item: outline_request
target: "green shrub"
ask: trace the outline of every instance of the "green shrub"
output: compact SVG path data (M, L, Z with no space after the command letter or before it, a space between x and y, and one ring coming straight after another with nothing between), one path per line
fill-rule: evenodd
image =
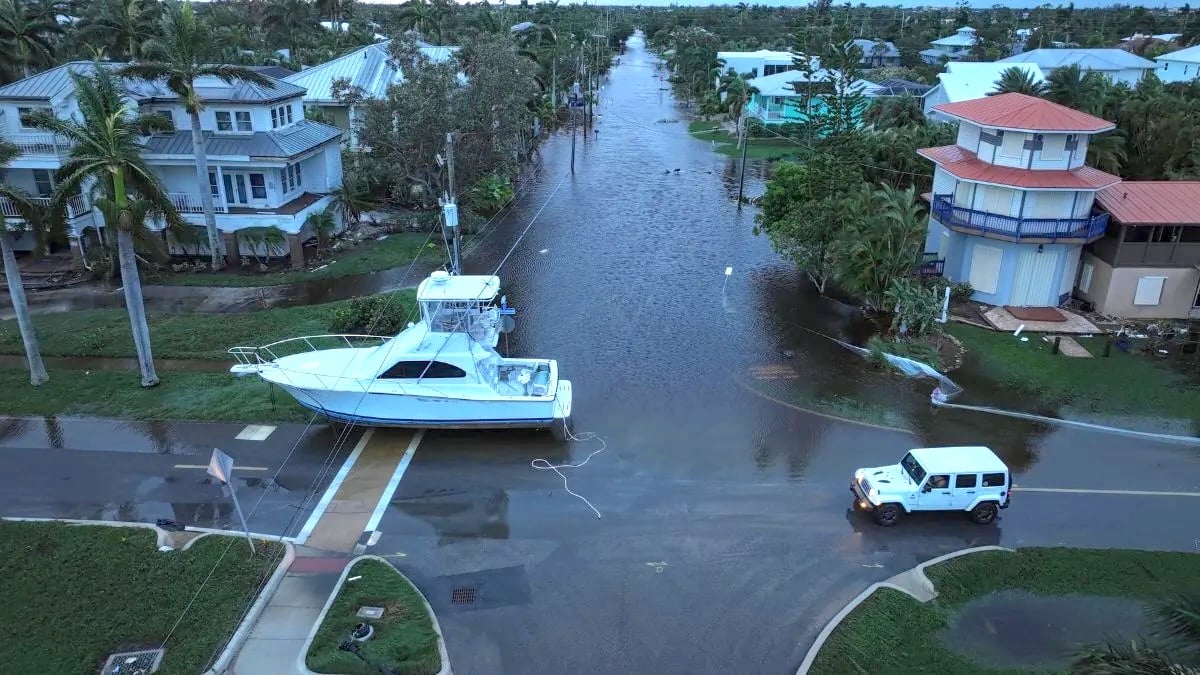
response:
M940 371L942 366L937 348L923 340L887 339L877 336L873 336L868 340L867 347L871 353L871 360L876 363L882 365L887 363L884 354L890 354L922 362Z
M330 316L330 329L337 333L354 333L391 335L400 332L406 325L409 315L409 309L401 299L391 294L383 294L356 298L334 309Z
M956 303L969 301L974 290L970 283L965 281L955 282L949 280L942 277L935 277L930 280L931 287L935 289L940 299L943 296L945 288L949 287L951 291L951 300Z

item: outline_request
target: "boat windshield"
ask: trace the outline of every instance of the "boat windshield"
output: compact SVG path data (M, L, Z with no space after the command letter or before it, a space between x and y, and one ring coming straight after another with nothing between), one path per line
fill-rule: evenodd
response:
M926 471L917 461L910 452L901 460L901 466L914 482L919 485L926 475Z
M442 332L469 332L478 323L490 314L489 310L493 309L491 301L469 300L471 301L427 301L421 303L422 318L428 323L431 330Z

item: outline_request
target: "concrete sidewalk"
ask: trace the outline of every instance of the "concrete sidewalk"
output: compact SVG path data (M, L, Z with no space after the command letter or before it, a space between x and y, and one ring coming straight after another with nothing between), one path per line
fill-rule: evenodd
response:
M366 548L371 529L376 526L421 438L421 432L401 433L395 432L375 433L368 431L348 459L349 471L338 476L330 487L333 493L323 498L327 506L313 528L296 546L296 559L251 631L229 671L238 675L259 675L266 673L310 673L303 665L308 638L347 563Z

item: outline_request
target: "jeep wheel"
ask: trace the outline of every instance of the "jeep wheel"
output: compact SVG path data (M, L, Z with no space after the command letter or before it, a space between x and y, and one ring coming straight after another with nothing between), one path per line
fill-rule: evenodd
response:
M985 525L994 521L998 513L998 508L995 502L986 502L978 504L969 514L971 520L978 524Z
M880 525L887 527L893 526L901 519L902 511L900 505L889 503L876 507L874 514L875 521Z

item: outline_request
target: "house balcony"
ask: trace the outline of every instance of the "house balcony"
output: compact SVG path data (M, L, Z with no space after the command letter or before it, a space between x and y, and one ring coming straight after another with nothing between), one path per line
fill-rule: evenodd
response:
M22 133L14 135L4 136L4 140L16 147L21 156L49 158L62 158L68 155L73 145L68 139L48 133Z
M917 277L935 277L942 276L944 272L945 259L938 259L938 252L924 252L922 262L918 264L914 271Z
M203 214L204 210L199 194L179 193L168 193L168 198L174 208L181 214L192 214L194 213ZM215 213L227 213L228 209L221 201L219 197L214 196L212 200Z
M67 218L71 220L91 212L91 204L81 195L75 195L67 200ZM15 204L7 198L0 198L0 214L7 219L23 219ZM33 198L28 201L48 209L52 201L48 198Z
M950 195L935 195L931 203L933 216L946 227L955 231L1014 242L1053 243L1090 243L1104 236L1109 218L1107 212L1084 218L1027 218L1004 215L955 206Z
M218 229L227 232L259 227L277 227L290 234L299 233L309 214L329 208L334 200L331 196L309 193L303 193L284 204L271 208L232 205L223 203L219 197L214 197L213 202ZM186 221L198 226L204 226L203 210L198 193L168 193L171 203ZM156 227L162 227L160 222Z

